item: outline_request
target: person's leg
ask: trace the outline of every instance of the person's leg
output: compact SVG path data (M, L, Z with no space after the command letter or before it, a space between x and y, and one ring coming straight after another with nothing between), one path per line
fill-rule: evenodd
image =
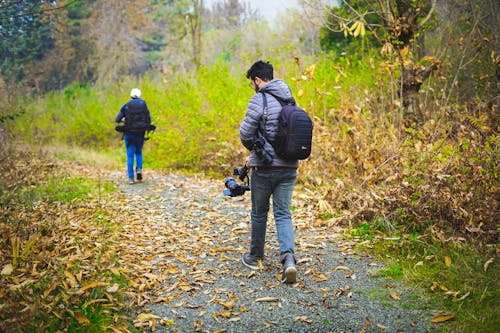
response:
M250 251L251 255L260 259L263 259L264 255L264 247L266 234L267 222L269 207L269 201L272 191L272 185L270 180L271 176L270 172L253 170L251 175L250 182L252 207L251 212L251 240Z
M138 181L142 181L143 158L142 149L143 149L144 139L140 137L137 140L135 153L136 163L136 171L137 179Z
M276 181L273 193L273 208L280 250L280 260L283 265L282 281L286 283L295 283L297 274L295 253L294 248L294 235L290 209L292 195L296 179L296 170L286 170L275 175L274 180Z
M134 156L136 148L130 136L126 134L124 137L125 144L126 148L127 160L127 171L129 180L134 180Z
M294 235L290 209L292 196L296 178L296 170L282 170L275 172L274 180L273 203L273 210L278 237L280 252L281 256L285 253L290 253L294 254Z

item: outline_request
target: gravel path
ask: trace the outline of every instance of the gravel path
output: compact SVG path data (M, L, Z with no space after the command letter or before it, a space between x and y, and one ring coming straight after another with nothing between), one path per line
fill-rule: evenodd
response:
M306 194L295 193L293 201L296 250L299 261L297 283L292 286L280 283L280 270L276 231L270 214L265 258L262 271L250 271L240 262L241 254L247 250L249 244L250 216L250 193L236 199L222 196L223 180L213 180L177 174L166 174L149 173L145 182L133 185L125 184L122 180L123 175L116 172L110 176L125 193L127 203L148 215L144 219L144 237L137 236L137 244L148 255L140 261L151 268L150 281L154 280L143 294L140 309L135 313L137 326L146 331L166 332L433 332L430 320L432 315L419 295L419 291L404 287L400 284L377 276L376 272L384 267L371 257L356 253L351 249L355 244L339 237L336 231L315 222L313 215L314 207L307 205L303 199Z

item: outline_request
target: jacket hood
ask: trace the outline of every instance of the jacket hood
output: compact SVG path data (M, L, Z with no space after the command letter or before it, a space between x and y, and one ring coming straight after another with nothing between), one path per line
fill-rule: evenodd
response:
M260 92L268 93L273 95L277 97L283 101L284 102L288 103L295 102L294 98L293 98L291 90L287 84L283 80L279 79L273 79L268 83L260 88Z

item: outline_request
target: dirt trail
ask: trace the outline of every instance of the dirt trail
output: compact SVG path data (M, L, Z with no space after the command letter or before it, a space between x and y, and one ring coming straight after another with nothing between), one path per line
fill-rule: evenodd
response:
M416 290L412 290L377 276L376 272L384 266L371 257L357 254L352 250L354 244L339 238L337 232L313 225L313 208L302 203L300 194L294 193L293 205L299 207L293 212L296 237L296 251L299 259L297 285L281 285L276 232L272 218L269 224L265 259L262 271L253 272L241 264L240 257L248 248L250 224L249 212L250 208L249 193L236 199L222 196L223 182L181 175L147 174L145 183L131 185L124 184L122 173L114 172L108 176L116 182L125 194L124 202L137 220L129 222L136 227L124 226L127 236L136 239L136 268L146 272L133 283L140 292L138 303L142 306L133 315L137 325L147 330L154 328L157 332L432 332L430 321L432 315Z

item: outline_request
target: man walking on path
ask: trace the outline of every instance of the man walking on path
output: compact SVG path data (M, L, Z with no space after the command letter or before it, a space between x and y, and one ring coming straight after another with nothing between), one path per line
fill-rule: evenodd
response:
M117 122L125 121L125 133L123 138L125 143L127 158L127 168L129 184L134 184L135 179L140 182L143 178L142 176L143 160L142 151L144 143L145 133L149 128L151 124L151 117L146 102L141 98L141 91L136 88L132 89L130 94L131 100L122 106L115 120ZM136 178L134 178L134 159L136 164L135 174Z
M240 128L240 137L242 144L251 152L246 165L252 169L250 183L252 208L251 209L251 240L250 251L243 254L242 261L245 266L255 270L259 269L259 261L264 260L264 248L270 199L273 198L273 210L279 242L280 260L283 266L282 281L286 283L295 283L297 273L294 246L294 235L290 208L292 195L297 175L298 160L285 160L277 156L271 144L265 140L262 149L269 158L265 159L262 158L263 153L258 144L256 149L256 140L262 142L263 137L271 141L275 138L278 127L278 118L282 107L278 98L285 103L294 102L290 87L282 80L273 78L273 67L269 62L257 61L249 69L246 76L250 81L250 85L256 92L249 101L247 111ZM268 108L266 117L264 113L263 92L266 96Z

